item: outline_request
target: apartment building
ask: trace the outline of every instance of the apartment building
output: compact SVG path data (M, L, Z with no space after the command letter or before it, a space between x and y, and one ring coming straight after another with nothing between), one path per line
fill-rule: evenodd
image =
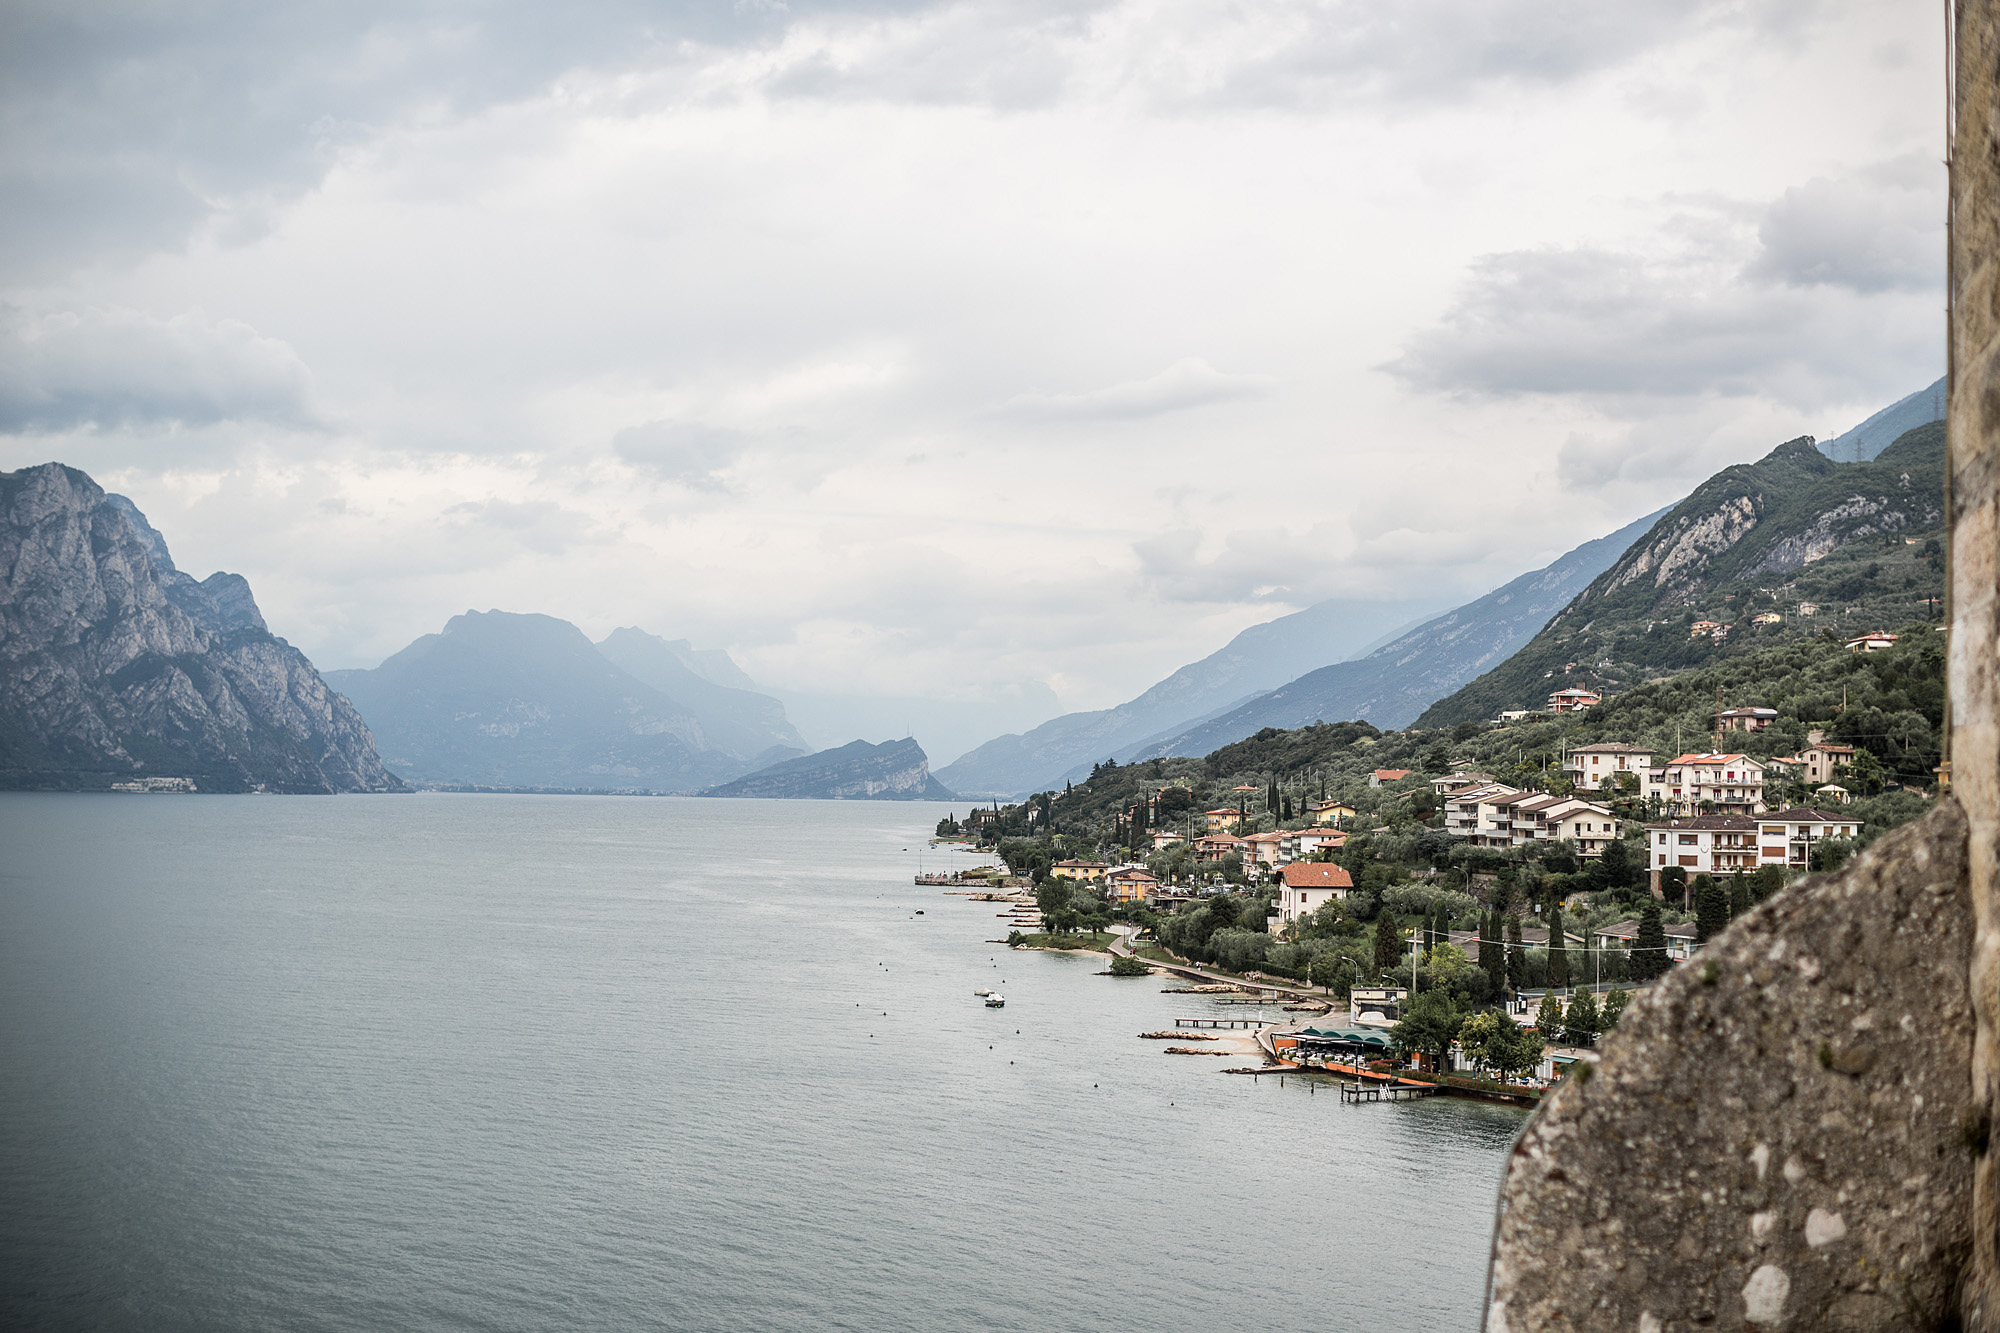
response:
M1716 814L1755 815L1764 811L1764 768L1759 762L1739 753L1690 753L1679 756L1643 773L1646 795L1659 797L1665 808L1676 816L1691 817L1700 813L1705 804Z

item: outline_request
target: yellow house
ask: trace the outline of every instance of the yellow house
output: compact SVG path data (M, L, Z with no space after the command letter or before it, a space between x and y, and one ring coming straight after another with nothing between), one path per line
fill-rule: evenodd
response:
M1159 880L1145 869L1137 867L1125 867L1111 872L1105 877L1110 898L1114 901L1123 902L1142 901L1159 886Z
M1109 868L1108 863L1070 859L1056 863L1051 872L1055 876L1092 882L1103 879Z
M1308 802L1307 810L1316 824L1337 824L1340 820L1353 818L1357 813L1356 808L1338 800Z
M1244 818L1244 811L1236 808L1221 808L1208 811L1205 815L1207 828L1211 834L1221 832L1232 832L1240 826Z

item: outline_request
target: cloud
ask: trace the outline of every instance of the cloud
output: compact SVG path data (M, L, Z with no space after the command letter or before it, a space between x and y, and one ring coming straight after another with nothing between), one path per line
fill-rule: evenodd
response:
M90 309L37 315L17 307L0 307L0 431L12 433L166 425L205 426L233 420L309 425L312 376L291 347L240 322L192 312L165 319L126 309Z
M613 447L619 458L660 478L703 490L724 490L720 473L741 456L747 438L740 432L698 424L660 420L619 431L613 438Z
M1876 393L1900 393L1936 372L1935 307L1941 295L1941 178L1899 162L1839 179L1815 178L1756 211L1718 205L1705 212L1684 212L1659 229L1659 245L1648 252L1577 243L1478 256L1440 321L1415 335L1384 369L1411 387L1478 399L1536 395L1581 397L1628 416L1680 410L1674 403L1706 396L1769 396L1805 409Z
M1034 392L1018 395L998 409L998 415L1029 420L1136 420L1227 401L1264 396L1274 385L1268 376L1228 375L1215 370L1199 358L1189 357L1148 378L1118 383L1095 390L1064 394Z
M1899 290L1935 293L1943 288L1944 255L1940 167L1928 161L1904 159L1867 173L1839 179L1818 177L1787 191L1766 210L1758 228L1762 252L1747 268L1747 276L1797 286L1831 285L1865 293Z

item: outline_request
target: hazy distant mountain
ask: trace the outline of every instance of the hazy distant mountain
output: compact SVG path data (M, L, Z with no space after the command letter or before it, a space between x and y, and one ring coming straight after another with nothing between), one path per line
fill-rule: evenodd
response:
M1371 602L1331 600L1245 630L1212 655L1181 668L1134 699L1111 709L1062 715L1023 734L1002 735L965 754L938 772L939 778L954 790L975 797L1007 797L1046 787L1071 770L1088 765L1166 732L1183 729L1327 662L1339 661L1438 605L1436 601Z
M1116 757L1126 759L1206 754L1269 727L1294 728L1316 721L1365 720L1385 729L1400 729L1437 699L1509 656L1655 523L1663 510L1575 549L1543 569L1526 574L1479 599L1424 624L1366 656L1313 671L1226 714Z
M749 677L721 650L693 650L686 640L668 641L634 627L618 629L596 645L599 652L617 666L679 704L697 720L704 748L724 750L744 760L760 756L775 746L805 753L811 748L788 719L780 701L754 691Z
M0 475L0 787L102 789L138 777L191 777L200 791L318 792L395 790L402 785L380 763L367 728L346 699L331 691L304 655L268 632L246 580L224 572L199 582L175 568L164 540L125 497L108 495L84 473L54 463Z
M929 773L928 758L914 739L906 739L874 745L858 740L842 747L784 761L703 793L708 796L806 799L953 800L954 794Z
M387 765L412 780L494 786L692 791L797 752L779 743L747 754L718 745L697 709L638 678L609 659L572 624L544 615L491 612L457 615L440 634L425 635L375 669L329 672L329 681L349 696L374 730ZM756 729L735 711L719 722L716 730L738 741ZM653 648L627 636L619 650L650 660Z
M1886 448L1910 430L1944 417L1945 380L1941 377L1937 382L1896 402L1834 439L1820 442L1817 447L1829 458L1842 462L1872 461Z

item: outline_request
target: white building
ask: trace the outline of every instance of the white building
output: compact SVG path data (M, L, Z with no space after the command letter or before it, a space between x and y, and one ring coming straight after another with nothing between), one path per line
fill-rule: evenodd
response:
M1345 868L1329 863L1295 863L1282 868L1276 918L1284 926L1318 910L1329 902L1346 898L1352 887L1352 880Z
M1656 871L1677 865L1688 873L1729 874L1737 870L1752 871L1759 865L1759 825L1756 819L1738 815L1706 815L1646 827L1650 869Z
M1643 784L1644 774L1652 768L1653 753L1643 748L1619 742L1603 742L1579 747L1569 751L1563 765L1564 774L1576 787L1594 790L1616 786L1618 773L1633 772Z
M1716 813L1754 815L1764 811L1764 768L1759 762L1739 753L1689 753L1675 758L1644 773L1646 795L1659 797L1665 808L1676 816L1695 816L1706 803Z

